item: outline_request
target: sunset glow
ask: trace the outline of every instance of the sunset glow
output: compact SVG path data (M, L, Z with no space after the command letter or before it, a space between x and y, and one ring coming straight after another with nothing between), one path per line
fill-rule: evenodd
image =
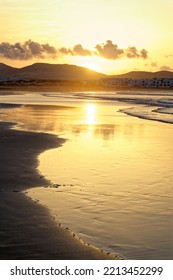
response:
M96 71L97 72L101 72L99 66L96 64L91 62L91 64L89 61L88 63L84 63L84 65L83 66L92 70Z
M171 267L164 261L173 260L172 224L173 210L173 174L172 170L173 154L173 40L172 32L173 0L73 0L0 0L0 175L1 220L0 225L1 246L0 254L3 266L1 279L5 280L12 276L31 276L41 275L43 280L48 276L58 275L57 280L62 280L61 275L66 275L65 280L84 279L89 275L101 280L103 275L114 275L111 280L116 280L116 276L127 276L125 280L139 280L140 276L154 276L160 280L171 280L170 275ZM124 261L120 266L118 260ZM68 261L74 262L72 267Z
M90 69L107 74L116 74L136 70L150 71L169 70L173 70L173 38L170 34L170 25L172 21L173 2L169 0L148 1L142 2L136 0L132 1L126 0L122 1L114 0L102 1L98 0L94 1L83 1L79 0L73 1L68 0L64 1L56 0L51 0L48 2L44 0L28 0L24 1L18 0L0 0L1 9L0 42L0 61L14 67L22 67L37 62L47 62L57 64L62 63L73 64L90 68Z

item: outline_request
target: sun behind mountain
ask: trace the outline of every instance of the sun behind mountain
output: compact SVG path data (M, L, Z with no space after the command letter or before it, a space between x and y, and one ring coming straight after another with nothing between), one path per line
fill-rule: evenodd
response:
M101 72L101 71L100 67L95 63L93 62L87 62L83 64L83 67L85 67L91 70L93 70L97 72Z

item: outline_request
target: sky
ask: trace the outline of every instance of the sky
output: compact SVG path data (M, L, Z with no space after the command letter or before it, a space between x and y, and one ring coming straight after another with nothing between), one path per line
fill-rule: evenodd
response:
M21 67L32 64L36 62L44 62L56 64L62 63L73 64L90 68L98 72L109 74L119 74L135 70L156 72L162 70L168 70L173 71L173 38L172 34L173 16L173 0L80 0L0 0L0 61L14 67Z

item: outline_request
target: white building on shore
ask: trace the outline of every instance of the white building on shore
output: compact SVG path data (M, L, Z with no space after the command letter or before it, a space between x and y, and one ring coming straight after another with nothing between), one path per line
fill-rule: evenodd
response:
M146 88L173 88L173 78L162 78L144 79L137 79L119 78L103 78L105 79L101 79L101 84L104 86L106 86L114 88L131 88L135 87Z

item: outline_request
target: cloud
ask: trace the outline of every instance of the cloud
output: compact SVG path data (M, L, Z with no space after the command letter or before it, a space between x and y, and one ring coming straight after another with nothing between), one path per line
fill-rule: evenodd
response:
M151 67L158 67L158 63L156 62L151 62Z
M0 56L3 57L11 59L26 60L28 60L34 58L44 58L47 56L56 57L57 55L57 51L55 47L51 46L48 44L42 44L35 42L31 40L29 40L23 43L24 44L17 42L19 43L12 44L5 42L0 43Z
M173 69L168 66L164 65L160 67L160 71L172 71Z
M111 40L107 40L106 43L96 45L95 48L96 49L99 56L109 59L115 60L121 58L124 54L124 50L119 48L118 48L117 44L113 44Z
M69 48L61 47L63 48L58 49L58 52L64 55L74 55L73 51Z
M148 57L148 51L144 49L140 50L140 57L144 59L147 59Z
M141 58L145 59L148 58L148 53L145 49L139 50L137 50L137 48L133 46L132 47L128 47L125 51L125 56L126 54L127 58Z
M52 46L47 43L45 44L41 44L32 40L28 40L27 42L21 43L10 44L9 42L4 42L0 43L0 57L11 59L22 60L28 60L34 58L38 58L43 59L47 57L55 58L59 55L82 56L91 56L95 55L106 59L113 60L117 60L123 58L141 58L145 59L148 58L148 52L144 49L138 50L135 46L131 46L126 49L120 48L110 40L108 40L104 43L96 45L93 50L86 49L80 44L76 44L73 48L62 47L58 49Z
M46 44L42 44L42 47L44 51L45 52L50 55L53 56L55 55L56 57L57 53L57 49L53 46L50 46L47 42Z
M71 50L71 48L67 48L63 47L58 49L58 52L65 55L80 56L92 56L93 54L93 52L87 49L83 48L84 47L80 44L75 45Z
M106 43L96 45L95 47L97 51L97 55L108 59L115 60L125 57L128 58L141 58L145 59L148 58L148 51L144 49L140 50L139 50L134 46L130 46L126 49L119 48L117 44L112 44L114 43L110 40L107 40Z
M84 49L82 45L80 44L78 44L73 47L73 51L75 55L88 56L94 55L93 54L93 52L87 49Z
M126 56L129 58L138 58L139 56L138 52L136 48L137 47L128 47L126 50Z

